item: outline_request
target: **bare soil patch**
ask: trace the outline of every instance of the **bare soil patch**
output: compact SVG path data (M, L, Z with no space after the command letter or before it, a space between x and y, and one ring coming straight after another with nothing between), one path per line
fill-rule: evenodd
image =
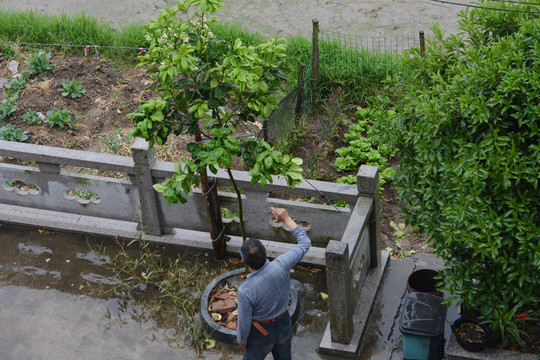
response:
M26 89L22 92L16 103L17 111L8 118L8 125L14 125L28 133L28 143L73 149L97 151L111 151L105 147L100 135L121 139L133 127L126 115L136 110L140 102L152 96L151 92L146 90L151 82L144 70L136 69L132 66L123 66L93 57L81 57L57 55L51 60L55 68L28 81ZM407 251L424 252L433 252L426 244L426 237L411 231L410 227L405 227L404 231L405 235L397 233L390 223L400 224L404 222L398 203L397 192L387 184L381 197L382 211L381 218L382 248L393 248L393 257L402 258ZM317 178L332 181L345 174L337 174L331 165L336 158L335 150L343 145L341 138L345 128L345 124L337 132L332 144L323 144L321 138L314 135L321 133L320 121L310 121L306 133L310 134L301 147L294 152L296 156L303 158L307 178L316 168ZM62 129L49 127L47 123L40 125L30 125L21 118L27 111L31 110L45 114L54 108L68 109L72 112L73 126ZM186 137L177 139L159 155L160 159L170 161L178 160L190 139ZM75 99L61 96L62 80L69 81L79 81L87 94ZM7 68L9 61L0 57L0 77L11 77ZM0 89L0 99L6 99L5 91ZM354 114L350 114L350 121L354 121ZM318 160L316 164L313 163L315 156ZM325 156L319 156L323 151Z

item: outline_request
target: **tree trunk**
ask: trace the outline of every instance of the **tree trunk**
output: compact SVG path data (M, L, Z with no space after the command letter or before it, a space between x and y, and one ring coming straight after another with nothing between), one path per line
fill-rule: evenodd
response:
M226 250L226 240L227 238L224 234L225 227L222 221L220 208L216 185L216 178L208 178L206 169L200 171L200 184L203 195L205 211L209 223L209 227L215 258L220 260L225 258ZM195 132L195 141L201 141L201 133Z

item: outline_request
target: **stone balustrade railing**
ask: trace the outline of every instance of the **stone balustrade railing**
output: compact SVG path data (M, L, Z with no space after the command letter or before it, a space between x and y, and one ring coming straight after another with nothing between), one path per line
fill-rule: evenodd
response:
M0 141L0 156L5 159L0 165L0 222L17 222L7 213L14 210L24 213L39 212L39 216L51 215L64 225L57 227L70 231L68 221L62 222L61 217L69 218L74 224L84 218L88 224L86 232L97 231L101 220L115 221L119 224L142 224L146 234L154 241L168 243L167 237L174 236L181 239L207 236L210 241L201 192L197 188L185 204L168 204L151 186L175 174L173 163L156 161L153 149L149 149L146 141L138 138L132 148L133 158L128 157L4 141ZM270 254L285 251L293 240L286 228L273 226L270 207L285 207L293 217L307 227L313 246L305 262L326 266L327 272L332 341L345 344L351 341L353 329L352 314L368 270L378 265L380 253L379 230L378 168L363 165L358 174L358 186L353 186L312 180L293 189L287 187L284 180L276 177L264 189L259 185L252 186L247 172L234 171L235 180L242 189L247 236L265 239ZM219 171L215 176L220 205L232 211L237 211L235 195L229 190L231 185L226 171ZM124 179L84 174L80 169L118 172L128 174ZM318 204L309 201L313 198L320 199L322 193L327 201L340 201L348 203L350 207L337 207L325 202ZM240 233L238 223L226 221L225 234L238 237ZM11 164L9 158L35 163L37 167ZM37 225L30 216L25 217L26 225ZM111 229L107 235L123 237L121 233L113 234ZM231 246L231 252L237 251L239 246ZM82 231L73 224L73 231ZM304 201L288 200L293 197ZM185 237L177 235L183 232Z

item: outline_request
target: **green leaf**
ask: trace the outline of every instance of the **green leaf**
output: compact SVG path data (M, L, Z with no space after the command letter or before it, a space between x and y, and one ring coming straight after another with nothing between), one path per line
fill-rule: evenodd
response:
M162 184L154 184L153 187L156 191L161 193L165 191L166 189L166 187Z

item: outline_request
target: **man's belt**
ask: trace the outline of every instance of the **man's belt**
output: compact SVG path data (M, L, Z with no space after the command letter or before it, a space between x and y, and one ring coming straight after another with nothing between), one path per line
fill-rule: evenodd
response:
M282 318L287 312L287 309L285 312L274 318L269 320L263 320L259 321L255 320L252 320L252 324L256 329L260 331L263 336L267 336L268 335L268 331L260 324L265 324L267 323L274 322Z

